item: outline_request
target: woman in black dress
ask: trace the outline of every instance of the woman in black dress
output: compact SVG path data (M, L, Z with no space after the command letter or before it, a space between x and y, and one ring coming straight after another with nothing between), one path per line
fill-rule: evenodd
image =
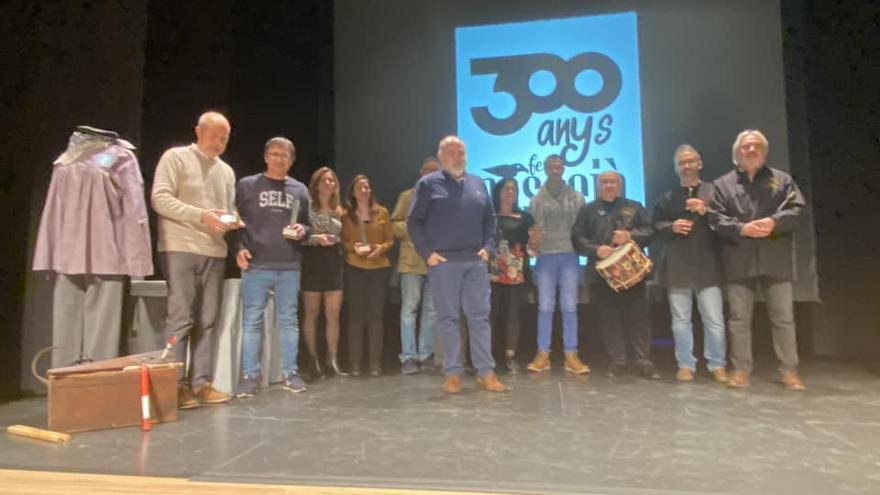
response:
M312 373L316 379L324 375L318 355L316 336L317 322L323 301L327 349L326 372L338 375L344 375L338 364L337 353L340 329L340 313L343 297L343 254L340 246L342 209L340 205L340 190L337 177L333 170L325 166L318 169L312 176L309 186L311 199L310 208L311 235L303 250L303 262L301 288L304 300L305 314L303 329L307 348L313 360Z

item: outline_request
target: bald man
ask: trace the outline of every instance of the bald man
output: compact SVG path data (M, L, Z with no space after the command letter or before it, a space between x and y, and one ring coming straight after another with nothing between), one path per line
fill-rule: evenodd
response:
M218 112L207 112L200 117L195 128L196 142L187 146L171 148L164 153L158 163L154 178L151 201L158 218L160 264L168 285L167 314L164 326L164 338L177 337L172 350L175 360L186 363L188 347L190 352L189 367L181 372L178 394L178 406L183 409L229 401L230 396L214 389L212 385L216 343L216 329L222 294L222 286L227 250L224 234L243 225L232 214L235 176L231 167L219 157L225 151L231 129L228 120Z
M494 371L495 363L491 353L490 304L490 283L487 262L494 239L496 220L493 204L483 181L477 176L466 172L466 151L464 143L457 136L447 136L440 141L437 153L442 169L423 176L416 184L413 202L407 221L407 229L417 252L428 264L428 277L437 317L436 324L444 349L444 391L448 393L460 392L463 369L460 358L461 344L459 333L459 322L462 311L466 317L473 363L477 370L477 381L485 391L503 392L507 388L499 381Z
M612 254L616 247L633 241L641 248L647 247L653 235L650 215L639 202L622 197L622 178L617 172L609 171L601 174L598 179L598 199L581 207L572 228L572 242L577 252L589 258L586 274L591 300L598 309L606 352L609 360L606 376L612 378L621 375L624 371L627 363L626 340L629 340L638 374L647 379L655 380L660 378L650 359L651 333L645 280L619 293L611 289L595 270L596 263Z

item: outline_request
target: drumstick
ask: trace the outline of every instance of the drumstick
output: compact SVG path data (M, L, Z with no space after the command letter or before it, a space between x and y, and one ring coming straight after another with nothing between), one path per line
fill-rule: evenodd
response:
M71 437L69 434L36 428L23 425L12 425L7 428L7 432L10 434L27 438L42 440L57 443L65 443L69 441Z
M177 342L177 338L174 334L169 339L161 355L160 360L164 361L166 359L172 348Z

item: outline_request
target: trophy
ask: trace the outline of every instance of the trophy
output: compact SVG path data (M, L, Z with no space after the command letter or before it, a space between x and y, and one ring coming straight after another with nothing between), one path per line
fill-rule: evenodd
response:
M235 199L234 184L226 184L226 207L227 213L220 215L220 221L225 224L232 224L236 223L237 218L235 213L234 206Z
M297 231L292 227L298 223L298 219L300 208L300 201L297 199L292 202L291 209L290 217L288 225L283 229L282 233L282 237L293 240L297 240Z
M367 239L364 221L358 217L358 225L360 237L360 243L355 245L355 251L358 255L365 256L371 251L370 245L367 241Z

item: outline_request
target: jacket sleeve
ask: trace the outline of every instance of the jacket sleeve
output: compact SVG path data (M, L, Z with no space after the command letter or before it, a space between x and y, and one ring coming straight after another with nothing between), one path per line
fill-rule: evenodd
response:
M587 256L592 259L596 259L596 253L600 245L595 240L591 231L589 213L586 204L579 209L574 223L572 229L572 244L576 252L582 255Z
M394 236L403 241L410 241L410 237L407 228L407 216L411 203L411 192L404 191L399 196L392 214L391 216L391 220Z
M785 183L785 198L790 198L785 206L770 217L775 220L776 224L774 230L779 233L791 233L796 227L798 217L806 206L805 200L801 192L794 181L790 177Z
M726 240L735 242L739 240L741 236L740 232L744 224L735 217L735 212L730 209L727 204L727 199L723 191L723 184L717 179L714 184L709 214L709 220L711 228L718 233L720 237Z
M151 203L154 210L161 216L180 222L186 222L200 225L204 209L186 203L178 199L180 177L183 164L171 149L163 154L159 161L155 172L151 197Z
M427 260L433 251L432 247L428 244L426 229L427 215L430 198L430 185L426 182L420 180L417 184L413 195L412 204L406 221L407 229L416 250L419 255L422 259Z
M485 200L483 207L482 217L483 231L483 241L482 245L490 254L494 252L497 232L496 233L497 223L497 219L492 200L484 183L480 180L480 186L483 192Z
M127 267L128 275L139 277L153 275L152 251L148 217L144 191L144 184L137 158L131 153L127 151L125 161L119 171L119 179L122 190L122 204L124 233L122 237L122 248Z
M377 218L384 219L383 235L384 241L380 244L381 248L381 254L385 254L392 249L395 241L392 225L387 209L382 208Z
M652 241L654 233L650 217L646 208L640 204L636 203L637 209L635 220L633 228L630 232L632 239L641 247L647 247Z
M675 219L672 217L670 209L670 198L668 194L664 194L654 207L652 220L654 229L658 238L664 241L668 241L675 238L675 234L671 228Z
M250 249L247 244L246 240L245 231L249 228L248 221L241 216L241 212L243 211L242 204L242 199L246 197L248 191L242 180L240 180L236 183L235 192L235 208L238 213L240 219L246 224L244 228L235 230L231 235L235 236L236 241L235 243L237 251L244 249Z

